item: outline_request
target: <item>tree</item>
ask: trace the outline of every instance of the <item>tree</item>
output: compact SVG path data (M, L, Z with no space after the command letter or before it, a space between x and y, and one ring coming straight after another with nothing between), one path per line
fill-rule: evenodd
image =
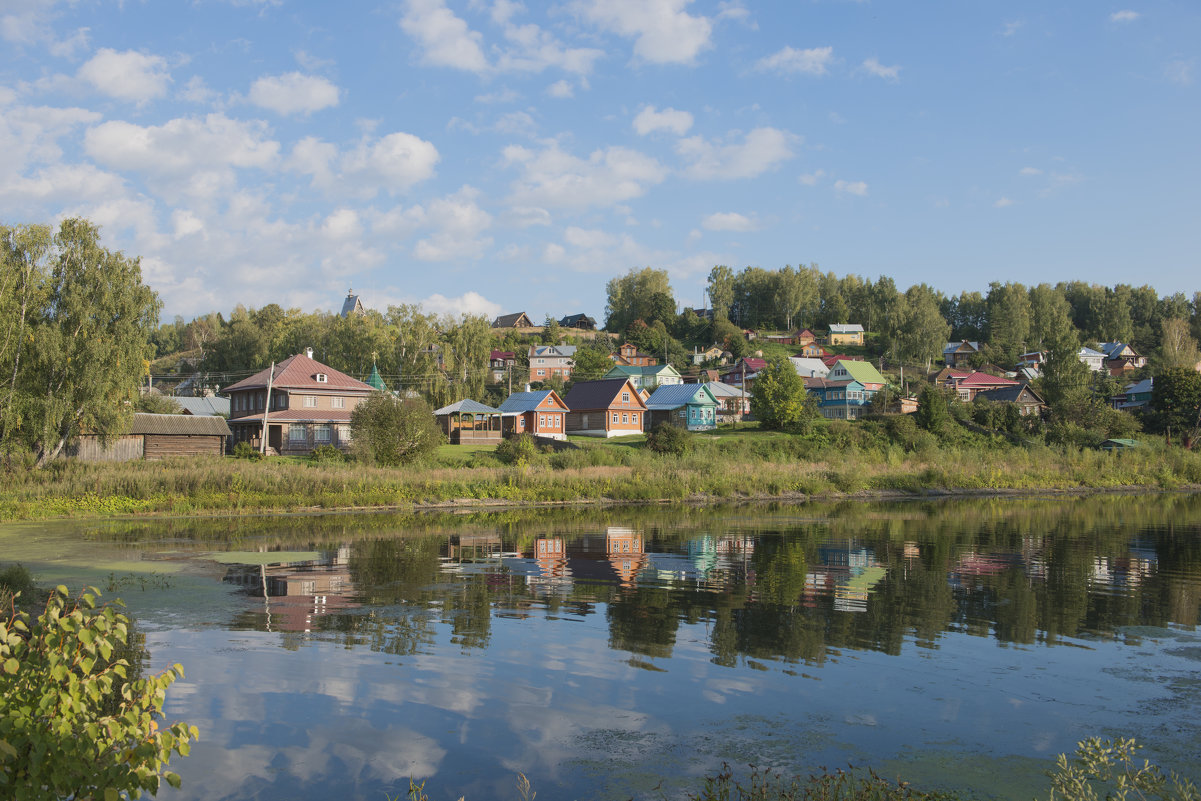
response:
M988 317L987 342L1006 364L1013 364L1025 348L1030 334L1030 299L1024 286L1018 283L1005 283L993 282L987 295Z
M805 315L815 303L817 295L816 283L806 270L797 270L787 265L777 274L775 295L778 314L782 314L785 328L789 330L793 329L794 317L799 314Z
M1072 325L1071 318L1071 309L1062 291L1045 283L1030 289L1030 334L1028 343L1031 348L1041 350L1046 348L1048 343L1061 335L1064 328Z
M924 283L911 286L901 298L898 310L891 313L893 318L898 320L895 333L895 356L904 362L925 363L927 372L933 359L940 355L950 334L951 327L941 315L939 295Z
M1155 375L1152 388L1150 430L1164 433L1171 437L1173 433L1184 432L1186 446L1201 417L1201 374L1189 368L1168 368Z
M351 431L355 452L366 462L388 467L412 463L432 453L445 439L434 418L431 409L424 401L415 399L402 401L387 393L378 392L356 405L351 415Z
M1188 323L1181 319L1165 319L1161 325L1161 346L1158 362L1161 369L1174 368L1182 368L1195 369L1201 358L1196 341L1191 337Z
M951 417L949 409L950 399L946 391L932 384L927 384L922 388L918 398L918 408L914 415L915 422L923 429L936 433L950 421Z
M544 322L544 326L540 336L540 342L544 345L559 345L562 338L562 330L557 320L550 315L547 315Z
M796 431L807 431L817 415L816 403L806 390L803 381L788 358L776 356L769 359L766 367L758 373L751 390L750 406L752 414L759 420L763 428Z
M180 777L164 769L172 754L188 755L189 743L199 735L195 727L182 723L159 728L166 689L184 672L178 664L151 678L129 680L130 662L116 657L129 639L131 621L111 606L96 606L97 591L88 591L73 602L62 585L52 592L44 611L35 622L27 612L15 612L0 624L0 792L13 799L137 797L141 790L156 794L162 781L179 788Z
M45 263L51 247L52 238L49 227L32 225L13 228L0 227L0 335L0 375L4 388L0 396L0 445L7 440L7 432L17 426L15 401L23 356L27 348L32 315L44 302L41 296L45 288L42 278L47 269Z
M52 460L84 429L105 439L119 432L129 419L140 380L148 368L149 336L156 326L159 303L156 294L142 284L139 261L101 247L97 227L81 219L63 220L46 265L28 279L36 283L36 308L29 308L25 334L28 350L14 370L4 408L0 413L3 441L20 440L35 452L39 468Z
M646 267L641 270L631 270L624 276L611 279L607 284L606 329L615 332L625 330L633 321L641 319L649 324L657 318L668 324L673 320L661 316L669 309L671 318L675 317L675 306L667 272Z
M730 310L734 303L735 289L735 279L733 271L726 265L718 265L713 268L708 277L708 289L709 301L714 314L714 319L729 319Z
M387 323L393 329L394 357L400 379L399 386L422 392L427 398L432 397L435 386L446 381L439 370L440 335L436 315L422 313L420 305L406 305L389 306L386 316Z
M1051 330L1043 344L1047 349L1046 361L1042 369L1041 390L1054 418L1079 424L1086 424L1090 405L1090 370L1079 358L1080 343L1075 329L1066 318L1059 322L1057 330Z
M595 380L600 378L612 368L614 364L607 349L598 347L592 343L577 348L573 359L572 380Z

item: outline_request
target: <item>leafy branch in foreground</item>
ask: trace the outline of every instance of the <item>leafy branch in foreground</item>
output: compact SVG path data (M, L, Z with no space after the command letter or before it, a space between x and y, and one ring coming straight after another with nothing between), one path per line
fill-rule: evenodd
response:
M98 590L86 591L73 601L66 588L60 585L51 593L43 613L34 622L28 613L12 611L7 619L0 620L0 795L19 801L70 798L80 800L138 798L143 790L156 794L163 779L176 788L180 777L163 769L172 754L187 755L190 742L198 736L196 728L179 722L161 730L158 724L167 688L184 673L180 664L149 678L128 680L128 661L114 657L128 641L132 621L109 605L97 606Z
M1066 801L1094 801L1102 798L1114 801L1129 799L1161 799L1165 801L1201 801L1201 795L1194 784L1172 772L1166 774L1158 767L1145 760L1140 765L1135 759L1135 752L1142 748L1133 739L1121 738L1110 740L1094 737L1078 743L1075 759L1069 760L1066 754L1059 754L1055 770L1049 773L1053 783L1049 800L1062 799Z

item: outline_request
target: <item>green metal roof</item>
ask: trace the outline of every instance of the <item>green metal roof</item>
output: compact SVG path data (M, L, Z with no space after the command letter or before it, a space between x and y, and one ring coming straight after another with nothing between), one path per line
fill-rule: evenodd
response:
M865 361L860 361L843 359L836 362L836 367L843 367L850 376L855 380L865 384L870 383L885 384L886 380L873 365Z
M386 392L387 388L375 364L373 362L373 367L370 375L365 383L371 386L376 390Z

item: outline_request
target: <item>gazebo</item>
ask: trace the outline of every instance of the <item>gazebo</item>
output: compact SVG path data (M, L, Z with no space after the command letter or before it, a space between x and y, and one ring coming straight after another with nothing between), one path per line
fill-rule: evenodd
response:
M470 399L464 399L434 411L436 419L451 444L477 443L484 444L498 444L502 441L501 411Z

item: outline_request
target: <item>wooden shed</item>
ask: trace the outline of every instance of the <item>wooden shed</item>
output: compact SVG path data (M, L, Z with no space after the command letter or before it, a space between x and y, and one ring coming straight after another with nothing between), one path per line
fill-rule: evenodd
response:
M102 444L97 435L83 435L68 451L69 455L83 461L128 461L142 459L157 460L173 456L206 455L222 455L231 432L224 418L218 417L163 414L135 413L129 432L110 439L107 445Z

